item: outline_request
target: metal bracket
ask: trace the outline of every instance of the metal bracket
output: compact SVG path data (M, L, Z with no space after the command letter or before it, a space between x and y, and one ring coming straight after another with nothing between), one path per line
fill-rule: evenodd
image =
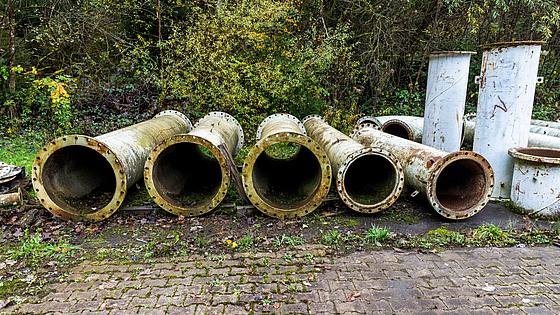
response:
M482 77L480 76L475 76L474 79L474 83L476 84L480 84L482 80Z
M537 76L536 81L537 84L545 82L544 81L544 77L538 77Z

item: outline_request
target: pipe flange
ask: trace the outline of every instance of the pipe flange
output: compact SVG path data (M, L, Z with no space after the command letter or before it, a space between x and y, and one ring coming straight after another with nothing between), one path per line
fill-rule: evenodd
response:
M307 134L302 122L294 116L290 114L282 113L278 113L269 116L262 121L257 130L255 138L256 141L259 141L262 135L262 132L267 124L272 120L279 118L286 118L294 122L298 127L304 136L305 135Z
M321 121L326 122L322 116L320 115L314 114L310 114L302 119L302 124L305 124L308 120L315 119L319 119Z
M207 120L208 118L215 117L223 119L229 122L233 122L237 126L238 130L237 134L238 138L237 144L232 155L234 156L238 155L244 143L244 133L242 127L236 118L231 115L227 113L223 112L214 111L209 113L202 118L197 121L194 126L195 128L203 122Z
M360 118L359 118L356 123L355 125L356 127L364 123L370 123L375 125L379 127L379 130L382 126L382 124L376 117L370 116L364 116Z
M532 162L546 164L553 164L560 165L560 150L556 149L541 148L525 147L520 147L516 148L511 148L508 150L508 154L513 157L519 159Z
M457 151L449 154L434 162L429 161L432 169L427 180L426 195L432 207L441 215L449 219L464 219L472 216L482 210L490 199L494 186L494 173L490 164L484 157L477 153L470 151ZM466 169L475 172L480 176L479 180L473 179L473 184L480 184L477 188L464 193L470 193L473 195L465 197L473 201L466 204L455 195L451 200L443 200L444 196L438 198L438 183L444 169L449 168L448 172L453 172L446 175L454 178L454 180L460 179L460 174L456 173L454 168L449 166L455 163L461 163L460 168ZM462 205L461 209L455 206L454 202L460 201ZM444 190L446 185L442 183Z
M372 147L365 147L350 154L342 163L338 171L336 184L338 192L343 202L353 210L363 213L375 213L384 210L393 204L399 198L404 186L404 171L401 164L392 153L380 148ZM345 176L352 163L362 157L371 155L383 157L388 161L395 171L394 177L395 181L392 190L385 196L381 200L374 203L364 203L349 195L345 186Z
M322 202L326 197L330 189L332 172L329 160L325 151L313 139L308 136L296 133L284 132L280 132L275 134L270 135L256 143L250 151L245 159L242 174L243 185L247 196L253 205L260 211L270 216L279 218L304 216L315 210ZM277 204L266 199L258 192L253 181L253 170L255 163L261 154L265 154L265 150L274 144L284 142L289 142L298 144L308 149L315 157L321 169L321 178L320 183L315 192L302 203L286 205L286 207L281 207Z
M192 130L193 129L193 125L187 116L180 112L175 110L164 110L155 115L153 118L156 118L161 116L168 115L176 116L184 120L185 124L186 124L188 129L187 132Z
M361 130L365 128L370 128L376 130L380 130L380 127L374 123L364 122L365 123L357 124L354 128L351 132L350 131L349 137L352 138Z
M49 142L40 150L34 161L33 166L32 175L33 187L38 199L45 208L54 215L62 220L87 221L97 222L109 217L121 206L126 194L127 188L127 178L124 167L119 158L107 145L100 141L90 137L82 135L68 135ZM45 185L55 185L43 177L43 172L46 167L50 167L49 158L58 151L72 146L84 147L92 150L91 154L99 154L111 165L115 179L115 189L113 192L113 196L109 202L100 208L98 207L89 213L81 212L64 200L64 192L60 192L60 189L46 189ZM58 166L53 165L54 169ZM48 191L53 192L50 195Z
M144 168L144 182L151 197L158 206L167 211L178 216L182 215L187 217L200 216L212 210L219 205L226 195L228 190L231 179L231 175L224 156L220 149L209 141L199 136L187 134L183 134L174 136L165 140L154 148L147 159ZM195 205L185 205L169 196L158 187L154 176L154 172L158 164L160 155L173 146L184 143L192 143L201 146L210 151L220 165L222 177L220 185L213 197Z

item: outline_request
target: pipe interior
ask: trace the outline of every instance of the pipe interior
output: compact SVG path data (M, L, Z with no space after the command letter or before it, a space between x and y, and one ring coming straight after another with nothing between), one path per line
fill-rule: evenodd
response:
M161 197L171 204L181 207L197 206L206 202L210 202L219 191L222 183L222 168L214 155L208 150L202 146L195 143L185 142L176 144L170 146L161 152L154 163L153 168L153 179L155 188Z
M398 180L395 168L391 162L383 156L370 154L361 156L355 160L349 165L344 178L344 186L349 197L356 202L366 205L373 205L383 201L392 193Z
M384 126L383 127L383 132L385 132L398 137L410 140L412 140L412 135L402 124L394 122L390 123L388 123Z
M487 194L486 182L484 169L480 164L473 160L465 159L460 159L450 163L445 167L442 170L436 181L436 198L442 206L451 211L461 212L469 209L475 206L485 198Z
M44 188L52 201L64 210L78 214L86 214L98 211L106 206L114 196L116 191L116 178L113 170L110 164L101 154L94 150L84 146L75 145L60 148L49 156L44 166L42 175Z
M299 207L306 204L316 193L320 187L322 176L321 165L313 153L307 147L297 145L298 150L294 152L293 150L296 146L292 143L283 142L272 145L278 147L270 149L270 147L257 158L254 164L252 172L252 178L254 187L261 199L271 206L282 209L291 209ZM280 151L287 149L285 154L280 154ZM276 153L273 155L269 154L268 151Z
M550 150L545 149L535 148L521 148L523 149L518 149L517 152L528 155L536 157L551 158L560 159L560 150L556 150L548 149Z

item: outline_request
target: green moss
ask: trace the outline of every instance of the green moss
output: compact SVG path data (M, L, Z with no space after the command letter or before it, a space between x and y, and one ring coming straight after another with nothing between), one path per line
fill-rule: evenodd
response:
M10 297L23 288L26 284L23 282L19 280L12 280L8 281L1 281L0 284L0 298L6 297Z

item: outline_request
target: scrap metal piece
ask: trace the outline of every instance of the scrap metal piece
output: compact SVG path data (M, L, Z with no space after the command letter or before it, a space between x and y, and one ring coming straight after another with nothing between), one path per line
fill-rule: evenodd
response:
M533 101L537 80L540 53L543 42L531 41L527 42L519 41L520 42L496 43L482 46L484 50L482 58L481 73L477 110L477 120L472 150L486 157L494 169L496 182L501 184L495 187L492 198L510 198L514 158L508 155L508 149L514 147L527 147Z
M359 143L327 124L320 116L311 115L304 118L303 123L310 137L316 141L325 150L332 165L333 176L336 180L337 190L343 202L353 210L364 213L374 213L386 209L396 201L402 192L404 181L404 173L401 164L388 150L376 147L367 147Z
M22 190L20 187L17 192L14 193L0 194L0 207L16 206L18 205L22 206L23 204L23 197Z
M167 138L176 134L185 133L192 129L192 125L186 116L176 111L164 111L149 120L93 138L83 135L70 135L61 137L50 142L41 149L34 161L32 173L33 186L39 200L44 207L60 219L78 221L98 221L108 218L121 206L128 188L142 178L144 164L153 147Z
M432 207L441 215L450 219L464 219L472 216L480 211L489 201L494 185L494 175L489 162L482 155L468 151L464 151L449 153L376 130L363 124L361 128L354 130L351 136L360 143L367 146L379 147L392 152L402 165L405 175L405 184L410 187L423 193L428 199Z
M523 148L511 148L507 151L515 160L512 182L511 201L513 205L523 209L532 215L536 215L548 218L556 218L560 217L560 150L522 147Z
M427 145L448 152L452 152L460 150L462 141L463 123L463 116L465 109L465 103L471 55L477 52L457 51L445 52L435 52L429 54L429 63L423 126L422 144Z
M219 146L224 144L229 152L236 154L240 151L244 141L244 137L242 127L234 117L224 112L211 112L199 120L188 134L181 134L170 137L159 144L152 150L146 161L144 171L144 180L149 193L153 200L163 209L174 214L192 217L204 214L217 207L226 195L231 179L231 171L227 164L226 158Z
M318 207L328 194L331 182L331 169L329 161L325 152L314 140L307 136L302 124L297 118L288 114L275 114L266 118L259 127L257 142L249 152L245 160L242 173L243 184L248 198L258 210L270 216L281 218L299 216L303 216L310 213Z

